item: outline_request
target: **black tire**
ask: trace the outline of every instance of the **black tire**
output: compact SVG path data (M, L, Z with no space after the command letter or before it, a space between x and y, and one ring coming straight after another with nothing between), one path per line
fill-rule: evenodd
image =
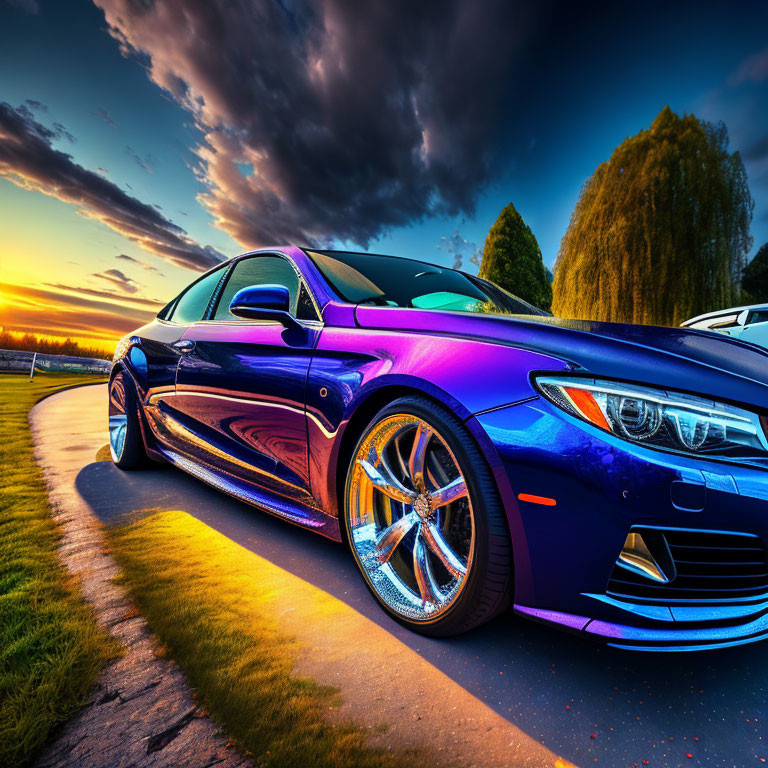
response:
M428 636L445 637L463 633L486 622L506 609L513 598L513 556L506 515L491 471L482 453L464 424L446 409L427 399L417 396L407 396L392 402L378 412L362 433L349 460L343 503L343 516L347 541L368 588L385 610L397 621L412 630ZM376 424L386 417L404 413L418 417L437 429L441 437L453 453L465 480L472 507L475 527L475 544L472 565L467 575L467 583L450 609L432 621L411 621L390 608L373 588L351 542L349 514L350 485L354 463L361 445Z
M144 445L139 421L138 400L132 380L124 371L119 371L110 382L109 387L110 409L110 419L115 409L115 398L119 399L119 390L122 389L125 419L125 437L120 451L116 452L110 436L110 444L113 462L121 470L128 471L145 468L148 464L148 460Z

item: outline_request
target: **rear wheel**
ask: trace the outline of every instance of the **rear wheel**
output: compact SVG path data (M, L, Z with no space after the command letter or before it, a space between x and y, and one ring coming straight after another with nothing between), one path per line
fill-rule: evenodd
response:
M114 464L122 470L131 470L145 466L147 459L138 422L138 406L133 385L124 372L120 371L112 379L109 386L109 429L110 451Z
M345 494L345 522L352 551L369 588L387 611L400 622L421 633L437 636L456 635L490 619L508 605L512 591L512 555L506 519L489 466L463 424L446 410L424 398L410 397L395 401L379 412L360 438L349 466Z

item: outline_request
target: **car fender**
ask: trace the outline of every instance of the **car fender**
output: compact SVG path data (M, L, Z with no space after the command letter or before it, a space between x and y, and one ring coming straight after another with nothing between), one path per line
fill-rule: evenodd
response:
M492 441L477 432L479 425L470 425L471 416L484 411L537 397L530 381L531 370L567 371L568 363L536 352L484 341L373 330L325 327L322 332L308 373L307 400L309 469L312 492L321 507L333 515L339 515L341 485L344 481L350 452L362 431L380 408L398 397L408 394L421 394L446 408L465 423L479 441L495 475L499 475L500 461L493 466L495 452L491 451ZM499 476L497 483L505 505L514 516L517 505L508 484Z

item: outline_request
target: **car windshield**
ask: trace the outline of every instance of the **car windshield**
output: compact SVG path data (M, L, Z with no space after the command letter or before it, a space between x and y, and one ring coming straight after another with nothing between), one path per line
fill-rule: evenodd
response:
M342 299L354 304L365 303L382 306L496 314L543 315L548 314L492 283L455 270L405 258L370 254L334 251L307 251L308 254L331 286Z

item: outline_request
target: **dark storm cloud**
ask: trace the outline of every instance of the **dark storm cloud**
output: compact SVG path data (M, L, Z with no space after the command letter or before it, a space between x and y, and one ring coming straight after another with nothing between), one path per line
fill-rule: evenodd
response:
M64 138L72 143L76 143L76 139L60 122L53 122L53 133L56 138Z
M58 133L36 122L27 108L14 109L6 103L0 103L0 174L22 188L34 190L78 206L81 214L104 224L133 241L141 248L180 266L197 270L203 270L221 261L224 256L210 246L203 247L190 238L183 229L167 219L154 208L129 195L109 180L75 163L70 155L53 148L52 141Z
M241 3L181 0L150 4L123 0L95 0L125 55L137 55L153 80L192 113L205 138L197 152L200 162L197 172L206 189L199 199L217 220L217 225L245 246L290 241L312 243L332 237L366 243L386 229L432 215L472 212L478 193L494 175L498 150L505 133L506 96L511 85L514 60L527 43L522 37L529 10L524 3L444 1L357 3L329 0L313 4L264 2Z
M26 100L23 104L18 107L16 111L25 121L35 123L35 119L33 111L43 112L48 113L48 108L39 101L31 100ZM47 128L39 126L42 130L44 136L49 139L65 139L72 143L76 143L76 139L60 122L53 122L52 128Z

